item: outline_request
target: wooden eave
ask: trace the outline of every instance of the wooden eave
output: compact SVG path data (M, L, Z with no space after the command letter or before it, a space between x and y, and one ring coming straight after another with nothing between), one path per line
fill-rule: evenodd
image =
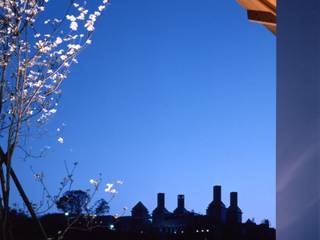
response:
M276 34L276 0L236 0L241 6L247 10L247 15L249 20L253 22L258 23L263 25L269 30L273 33Z

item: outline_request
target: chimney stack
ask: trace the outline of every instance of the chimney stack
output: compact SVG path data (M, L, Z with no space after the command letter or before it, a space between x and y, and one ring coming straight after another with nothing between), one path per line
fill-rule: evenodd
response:
M231 192L230 195L230 206L237 207L238 205L238 197L237 192Z
M157 202L158 208L165 208L165 194L163 193L158 193L157 198Z
M178 203L178 208L180 209L184 208L185 204L184 199L184 195L180 195L182 194L178 195L178 199L177 197Z
M221 186L217 185L215 185L213 191L214 189L214 202L221 202Z

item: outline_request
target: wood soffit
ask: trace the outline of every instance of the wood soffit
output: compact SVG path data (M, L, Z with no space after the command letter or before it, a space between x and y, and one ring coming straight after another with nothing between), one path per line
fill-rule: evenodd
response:
M274 34L276 34L276 0L236 0L241 6L247 10L248 19L253 22L255 22L263 25Z

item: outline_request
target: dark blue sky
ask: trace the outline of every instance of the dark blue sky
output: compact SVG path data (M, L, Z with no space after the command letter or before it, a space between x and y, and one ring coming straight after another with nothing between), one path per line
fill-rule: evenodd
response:
M92 45L83 52L69 79L65 82L60 107L50 125L53 129L63 123L67 124L64 133L65 144L59 146L54 138L42 141L53 146L53 151L44 159L16 162L17 170L23 179L27 192L35 200L39 199L41 188L36 186L28 167L31 163L37 171L44 171L49 189L55 192L64 173L63 161L79 161L74 188L89 188L89 179L94 178L101 172L106 183L121 179L125 181L111 207L113 213L121 212L123 206L131 207L140 200L151 210L156 206L156 192L166 192L167 209L172 210L176 207L176 195L183 192L186 196L186 208L203 213L212 198L212 186L217 183L223 186L223 201L229 206L229 191L239 191L239 203L244 213L244 220L254 217L258 221L268 217L275 226L275 37L263 27L250 23L246 19L246 12L233 0L221 1L203 0L199 1L183 0L166 0L162 1L148 0L113 0L105 15L99 21ZM98 197L105 197L102 190ZM17 195L13 195L13 201L17 201Z

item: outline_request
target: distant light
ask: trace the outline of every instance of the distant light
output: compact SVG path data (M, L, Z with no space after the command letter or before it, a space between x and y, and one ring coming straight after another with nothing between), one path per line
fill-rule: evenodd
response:
M185 232L182 230L181 233L182 234Z
M205 230L208 232L209 232L209 229Z
M110 230L114 230L115 228L113 224L110 224L109 227Z
M204 230L201 230L201 232L204 232Z
M64 216L65 214L65 216L69 216L69 212L65 212Z
M199 232L198 228L196 231L197 232Z

